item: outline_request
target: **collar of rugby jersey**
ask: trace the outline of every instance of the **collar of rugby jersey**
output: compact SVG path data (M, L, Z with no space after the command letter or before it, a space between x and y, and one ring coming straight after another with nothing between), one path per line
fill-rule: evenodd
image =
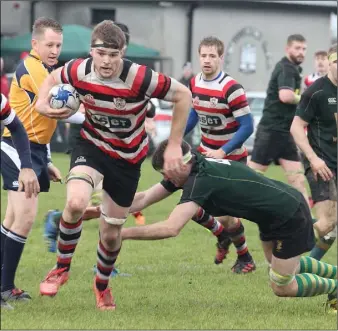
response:
M54 69L54 67L53 66L49 66L41 61L41 59L37 52L32 49L30 52L29 56L35 59L41 63L48 71L50 74Z
M300 65L296 64L290 60L289 60L287 56L285 56L282 58L282 62L283 61L292 65L300 72L298 73L302 73L303 68Z

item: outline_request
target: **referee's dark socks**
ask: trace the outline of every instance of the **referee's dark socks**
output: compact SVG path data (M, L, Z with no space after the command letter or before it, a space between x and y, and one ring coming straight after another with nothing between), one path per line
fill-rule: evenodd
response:
M7 291L15 288L14 281L17 268L20 261L21 257L27 238L23 236L17 234L11 231L8 231L4 245L4 249L1 274L1 292ZM1 236L1 241L3 238Z
M1 259L0 264L1 262L1 268L3 263L3 258L5 246L6 238L7 240L7 235L9 231L4 225L1 225Z

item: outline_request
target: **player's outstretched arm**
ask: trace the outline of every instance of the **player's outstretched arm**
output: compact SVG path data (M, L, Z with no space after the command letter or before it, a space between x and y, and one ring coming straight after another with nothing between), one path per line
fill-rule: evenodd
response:
M130 208L130 213L138 212L151 205L155 203L164 199L173 193L164 188L164 186L160 183L153 186L147 190L142 192L137 192L134 197L132 205ZM83 216L83 220L89 220L95 218L100 218L101 210L100 206L88 206Z
M123 241L124 240L128 239L135 240L158 240L168 238L175 237L179 234L181 230L185 225L196 213L199 207L196 203L191 201L176 206L166 221L164 221L148 225L136 227L123 228L121 231Z
M45 116L56 119L64 119L70 117L72 110L68 108L54 109L50 107L50 97L49 91L55 86L62 83L61 80L61 75L62 67L57 69L47 76L47 77L42 84L39 90L38 99L35 107L36 111L40 113Z
M134 199L132 205L130 209L130 213L132 213L140 211L151 205L152 205L164 199L172 194L172 192L167 191L161 183L158 183L146 190L147 191L138 192L135 194Z

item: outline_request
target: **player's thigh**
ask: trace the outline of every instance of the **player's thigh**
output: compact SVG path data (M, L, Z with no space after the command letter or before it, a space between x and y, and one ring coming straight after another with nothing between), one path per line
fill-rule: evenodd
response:
M66 180L67 184L67 204L71 209L75 209L80 211L88 206L92 193L94 189L103 179L103 175L99 171L93 167L85 165L75 166L70 170Z
M72 151L70 166L70 170L66 180L67 184L67 205L72 209L77 209L79 210L87 207L92 193L95 188L103 180L103 170L102 165L105 161L105 154L95 146L81 138L80 138Z
M253 149L250 160L248 165L253 169L261 171L265 171L275 157L276 155L276 148L274 144L273 137L273 133L266 129L259 126L255 137Z
M107 162L105 164L103 184L103 189L110 198L117 205L128 209L131 205L135 195L137 188L140 176L140 165L136 165L126 162L128 161L117 159L107 158Z
M303 166L301 162L297 160L291 160L281 159L282 158L278 159L279 163L285 172L288 177L294 176L297 175L304 177L304 171Z
M8 191L8 198L12 206L14 206L14 221L11 227L11 231L12 231L20 235L27 236L31 229L34 222L36 218L38 206L38 196L32 196L31 198L27 198L24 192Z
M328 232L333 231L337 224L337 201L327 200L322 201L316 202L314 207L315 209L318 222L324 222L321 227L325 229L325 232Z
M104 164L106 156L101 150L91 143L87 141L80 137L77 141L77 145L73 148L70 160L70 168L69 173L67 177L67 182L70 192L71 193L79 187L86 187L84 192L85 196L99 185L103 178L103 169L102 165Z
M296 256L286 259L282 259L272 255L271 265L271 269L278 273L279 274L285 276L290 275L294 275L298 269L299 264L300 260L300 255Z
M12 225L13 224L15 219L14 210L14 206L11 202L11 201L8 196L8 192L7 195L7 203L5 215L2 225L7 229L10 229Z
M305 179L303 167L302 163L300 161L294 160L279 159L279 162L285 172L285 174L287 178L288 183L297 189L303 194L307 194L306 190L305 189Z
M11 192L8 192L7 195L7 205L5 215L5 221L6 219L14 221L14 207L14 206L16 206L11 203L11 199L9 197L9 193Z

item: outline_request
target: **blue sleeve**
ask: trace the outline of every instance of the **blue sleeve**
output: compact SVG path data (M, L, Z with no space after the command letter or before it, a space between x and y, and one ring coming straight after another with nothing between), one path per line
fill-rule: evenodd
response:
M236 121L238 121L240 125L237 131L231 140L221 147L226 154L229 154L234 150L241 147L243 144L250 136L253 133L254 129L253 123L253 119L251 114L247 114L239 117L236 117Z
M198 115L195 109L193 108L191 108L187 122L186 128L184 134L184 136L188 134L189 132L193 130L193 129L196 125L198 121Z
M18 153L21 163L21 168L32 168L32 163L31 156L30 145L26 131L21 122L17 116L15 116L14 120L9 124L7 126L8 130L11 132L12 140Z

